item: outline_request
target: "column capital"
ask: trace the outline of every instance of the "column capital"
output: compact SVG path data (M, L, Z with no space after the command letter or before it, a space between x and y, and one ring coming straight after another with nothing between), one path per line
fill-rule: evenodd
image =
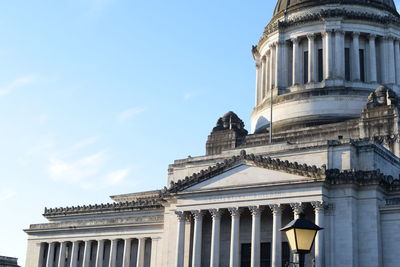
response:
M269 49L273 49L276 45L276 42L271 42L268 46Z
M341 29L336 29L334 30L335 34L339 34L344 35L345 33L345 31Z
M368 39L371 40L375 40L377 36L376 34L368 34Z
M232 217L240 216L241 215L241 211L240 208L236 207L232 207L227 209L229 210L229 211Z
M360 34L361 33L356 31L351 33L353 38L359 38Z
M180 221L184 221L186 216L184 211L175 211L175 215L177 216L179 222Z
M314 40L315 38L315 34L313 33L309 33L311 34L307 34L307 39L310 40Z
M271 210L273 214L273 215L277 216L275 215L281 215L283 208L281 204L272 204L270 205L269 206L269 207Z
M205 211L199 210L194 210L190 211L192 215L193 215L195 220L199 220L203 218L204 212Z
M298 37L294 37L290 39L293 44L299 44L300 40L300 38Z
M263 209L259 206L250 206L248 207L252 215L252 216L256 216L260 215Z
M323 201L315 201L311 202L311 204L313 207L315 211L315 212L319 213L317 212L324 212L327 207L327 204Z
M384 35L384 40L388 41L392 41L396 38L392 35L390 34L385 36Z
M327 29L320 34L323 36L328 36L332 34L333 32L333 30L331 29Z
M303 211L304 207L303 203L299 202L301 203L290 203L291 208L292 208L294 213L297 215L301 214Z
M213 219L218 219L220 218L222 214L222 210L220 209L209 209L209 211Z

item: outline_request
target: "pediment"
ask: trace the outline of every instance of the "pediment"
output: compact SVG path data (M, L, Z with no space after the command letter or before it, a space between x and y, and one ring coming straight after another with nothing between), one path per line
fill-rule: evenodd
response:
M255 185L268 184L272 184L297 181L303 180L308 178L306 177L281 171L267 169L249 164L242 163L212 178L199 183L188 188L183 191L192 191L212 189L225 188L239 187Z
M275 183L287 181L292 181L308 179L325 179L325 167L319 168L305 164L299 164L296 162L290 162L259 155L256 156L252 154L248 155L243 150L239 156L235 156L222 162L201 171L176 182L171 182L169 188L164 188L162 194L172 194L186 191L235 186Z

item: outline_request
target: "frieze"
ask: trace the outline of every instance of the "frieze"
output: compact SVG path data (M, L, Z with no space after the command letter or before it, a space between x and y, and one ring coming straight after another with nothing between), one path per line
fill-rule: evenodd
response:
M69 222L65 222L44 224L35 224L30 226L30 230L41 230L52 229L71 228L75 229L78 228L97 227L101 226L114 225L114 226L138 224L163 223L164 221L164 215L155 215L153 216L145 216L126 218L118 218L102 220L86 220Z
M278 30L283 30L293 26L297 26L311 22L320 21L325 21L325 19L330 18L340 17L344 19L364 20L377 23L386 25L391 24L400 24L400 18L393 15L387 15L383 16L359 11L351 11L344 9L326 9L319 12L314 13L300 16L296 16L290 19L283 21L272 21L265 29L263 35L258 43L262 43L268 36L270 34Z

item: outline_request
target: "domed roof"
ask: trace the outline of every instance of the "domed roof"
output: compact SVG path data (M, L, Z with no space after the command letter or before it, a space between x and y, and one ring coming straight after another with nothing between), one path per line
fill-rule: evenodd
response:
M388 10L397 15L398 15L395 4L393 0L278 0L274 13L274 17L286 11L291 11L297 9L304 8L308 8L314 6L318 6L326 4L331 4L335 3L342 4L349 4L364 5L369 7L372 6L382 9Z

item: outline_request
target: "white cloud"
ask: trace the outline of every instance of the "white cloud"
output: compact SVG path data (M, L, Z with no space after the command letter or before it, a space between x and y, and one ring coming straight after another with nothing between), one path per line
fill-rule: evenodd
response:
M146 111L146 109L142 107L134 107L123 111L118 114L117 119L120 121L126 121Z
M128 169L120 169L122 170L118 170L111 172L110 173L106 175L105 183L108 185L115 185L119 184L124 181L124 180L129 174L130 170Z
M8 200L16 196L17 194L18 193L13 190L9 189L4 189L6 190L0 190L0 202Z
M56 181L61 181L71 183L78 183L92 178L99 175L102 168L107 159L107 155L103 152L99 152L94 154L84 157L74 161L69 161L57 158L50 158L49 160L48 171L52 179Z
M9 94L16 90L16 89L34 84L36 81L37 83L37 77L34 75L24 75L26 76L22 76L16 79L5 86L0 88L0 96L4 96Z

